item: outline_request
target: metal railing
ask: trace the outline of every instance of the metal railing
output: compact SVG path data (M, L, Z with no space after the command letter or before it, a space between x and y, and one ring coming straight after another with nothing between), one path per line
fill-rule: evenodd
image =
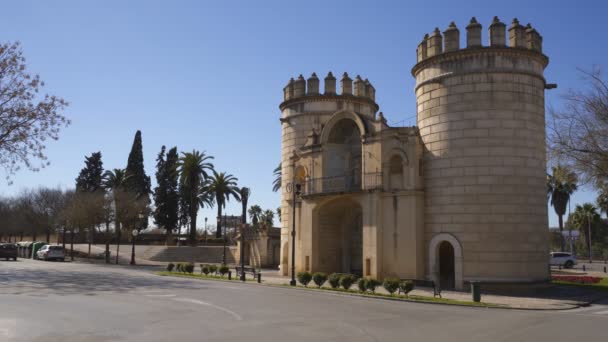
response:
M358 191L369 190L382 189L382 172L375 172L373 173L365 173L362 178L359 174L354 176L348 175L336 176L307 179L304 183L302 189L302 196L313 195L360 192Z

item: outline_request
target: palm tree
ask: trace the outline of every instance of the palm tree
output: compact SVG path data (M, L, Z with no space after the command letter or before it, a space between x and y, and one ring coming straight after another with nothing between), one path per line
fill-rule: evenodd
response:
M550 202L558 216L560 233L561 235L563 231L563 216L566 211L567 205L572 194L577 188L577 178L576 174L565 167L559 165L555 167L552 167L552 174L547 176L547 192ZM565 249L563 234L561 237L561 250Z
M274 169L273 173L274 177L273 184L273 192L276 192L281 189L282 183L282 163L279 163L277 167Z
M252 205L248 211L248 212L253 224L256 225L257 225L259 221L262 214L262 210L260 206L258 205Z
M274 220L274 211L269 209L266 209L262 214L260 218L261 226L267 229L272 228Z
M239 190L236 183L238 179L232 175L224 172L218 173L214 169L213 175L210 179L210 192L214 195L218 210L218 217L217 215L218 225L216 231L216 236L217 238L221 237L221 222L222 210L225 206L226 202L230 199L231 196L238 200L240 200Z
M251 190L249 188L245 187L241 187L239 190L240 201L242 205L242 223L245 224L247 223L247 210L248 200L251 194Z
M190 224L189 239L190 243L194 246L196 237L196 220L199 207L203 203L209 204L207 192L203 191L206 189L206 182L209 177L208 171L213 170L213 165L209 161L214 157L206 155L204 152L194 151L186 153L182 152L182 156L178 160L177 166L179 174L180 193L184 197L183 200L189 207Z
M608 216L608 184L604 183L601 183L599 187L599 193L596 202L600 212L606 213Z
M591 203L585 203L581 205L576 205L574 212L572 214L572 224L580 230L581 236L585 236L586 247L588 248L589 258L591 261L591 239L592 227L596 226L600 221L600 216L598 212L596 207Z
M121 228L120 224L122 219L121 215L122 207L122 203L125 199L126 189L126 184L129 177L124 169L113 169L112 171L108 170L103 174L102 185L105 190L111 192L114 205L114 227L117 239L116 264L118 264L118 256L121 237Z

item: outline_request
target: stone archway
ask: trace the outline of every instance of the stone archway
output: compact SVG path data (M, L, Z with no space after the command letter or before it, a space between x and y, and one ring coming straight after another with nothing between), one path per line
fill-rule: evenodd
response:
M350 273L362 275L363 271L363 245L362 222L362 206L357 202L351 199L339 198L331 201L320 206L314 212L313 244L318 246L317 255L313 266L316 271L331 273L335 272L344 273Z
M431 240L429 246L429 273L428 277L440 285L442 289L448 289L452 288L461 290L463 286L462 248L460 243L454 235L447 233L435 234Z

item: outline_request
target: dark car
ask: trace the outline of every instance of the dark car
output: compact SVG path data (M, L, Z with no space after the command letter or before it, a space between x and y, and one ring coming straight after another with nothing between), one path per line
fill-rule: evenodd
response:
M12 259L16 261L18 256L18 250L16 245L14 244L0 244L0 259L4 258L7 260Z

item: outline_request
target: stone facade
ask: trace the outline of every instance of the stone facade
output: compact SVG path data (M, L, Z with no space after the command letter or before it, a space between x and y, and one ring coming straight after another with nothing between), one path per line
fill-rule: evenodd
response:
M417 46L417 63L411 71L416 80L417 127L389 127L375 100L375 89L370 82L357 76L353 81L345 72L340 81L341 94L337 94L336 79L330 72L324 80L324 93L320 93L319 80L314 73L307 81L301 75L284 87L284 102L280 105L282 130L282 203L281 272L287 275L292 261L290 257L294 184L301 185L301 195L295 199L295 271L351 272L379 278L388 276L437 280L444 287L462 288L464 282L474 280L504 282L539 281L548 279L547 211L545 189L546 162L545 158L544 91L546 83L543 74L549 60L542 52L542 38L530 25L523 27L515 19L508 29L495 17L489 28L489 46L482 46L481 25L473 18L467 27L466 47L460 48L460 32L453 22L442 34L438 28Z

